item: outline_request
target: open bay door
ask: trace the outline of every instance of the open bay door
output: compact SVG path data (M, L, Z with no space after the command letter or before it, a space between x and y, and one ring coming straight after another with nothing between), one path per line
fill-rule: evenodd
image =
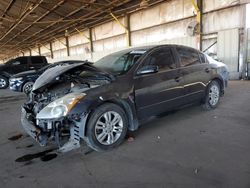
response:
M229 30L219 31L217 41L218 41L217 46L217 55L220 60L228 66L230 74L230 79L239 79L241 75L242 70L240 70L239 65L239 29L231 29Z

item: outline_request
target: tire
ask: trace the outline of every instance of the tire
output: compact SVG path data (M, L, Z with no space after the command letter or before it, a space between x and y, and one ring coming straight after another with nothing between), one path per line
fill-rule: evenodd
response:
M219 81L213 80L208 86L206 92L205 100L204 101L203 108L206 110L210 110L215 109L218 105L220 100L221 92L221 88L219 83L217 82Z
M8 87L9 86L9 82L7 78L3 76L0 76L0 89L4 89Z
M116 147L122 143L126 135L128 127L128 122L127 117L123 109L117 105L111 103L107 103L99 107L91 114L87 124L87 137L86 141L88 146L95 150L100 152L110 150Z
M32 89L34 82L26 82L23 86L22 90L27 96L29 94Z

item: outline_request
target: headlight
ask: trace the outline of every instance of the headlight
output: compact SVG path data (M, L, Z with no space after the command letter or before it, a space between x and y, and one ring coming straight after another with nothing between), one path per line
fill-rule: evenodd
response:
M19 77L17 78L11 78L10 80L11 82L20 81L24 78L23 77Z
M36 118L39 119L52 119L62 117L67 115L78 102L81 99L87 95L84 93L71 93L69 94L56 100L49 104L45 107L37 114Z

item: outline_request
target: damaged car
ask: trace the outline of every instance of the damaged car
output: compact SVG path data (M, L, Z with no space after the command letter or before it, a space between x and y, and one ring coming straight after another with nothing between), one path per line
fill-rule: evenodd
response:
M158 46L151 46L131 48L108 55L93 64L87 61L82 63L61 66L52 68L44 72L36 81L30 94L27 102L22 106L22 125L28 134L43 146L52 142L58 145L59 151L64 152L80 147L82 141L86 142L88 146L97 151L104 151L109 150L121 144L126 136L128 130L133 131L137 130L142 122L150 117L159 115L167 111L174 110L186 105L199 102L204 108L208 110L216 108L219 104L220 98L224 94L225 84L217 68L211 65L205 55L201 52L195 49L189 47L174 45L162 45Z

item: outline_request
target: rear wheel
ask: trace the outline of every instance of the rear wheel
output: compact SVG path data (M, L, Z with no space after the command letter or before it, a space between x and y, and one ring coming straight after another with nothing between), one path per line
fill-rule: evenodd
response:
M203 105L204 109L209 110L213 109L217 107L219 103L221 93L220 86L218 82L219 81L213 80L208 86L206 94L205 101Z
M128 123L126 115L123 109L120 107L116 105L111 103L107 103L97 108L91 115L87 125L87 142L88 146L97 151L104 151L109 150L121 144L125 137L127 131Z
M4 89L8 87L9 83L7 78L3 76L0 76L0 89Z
M23 91L25 94L29 94L32 89L32 88L34 84L33 82L29 82L25 83L23 87Z

